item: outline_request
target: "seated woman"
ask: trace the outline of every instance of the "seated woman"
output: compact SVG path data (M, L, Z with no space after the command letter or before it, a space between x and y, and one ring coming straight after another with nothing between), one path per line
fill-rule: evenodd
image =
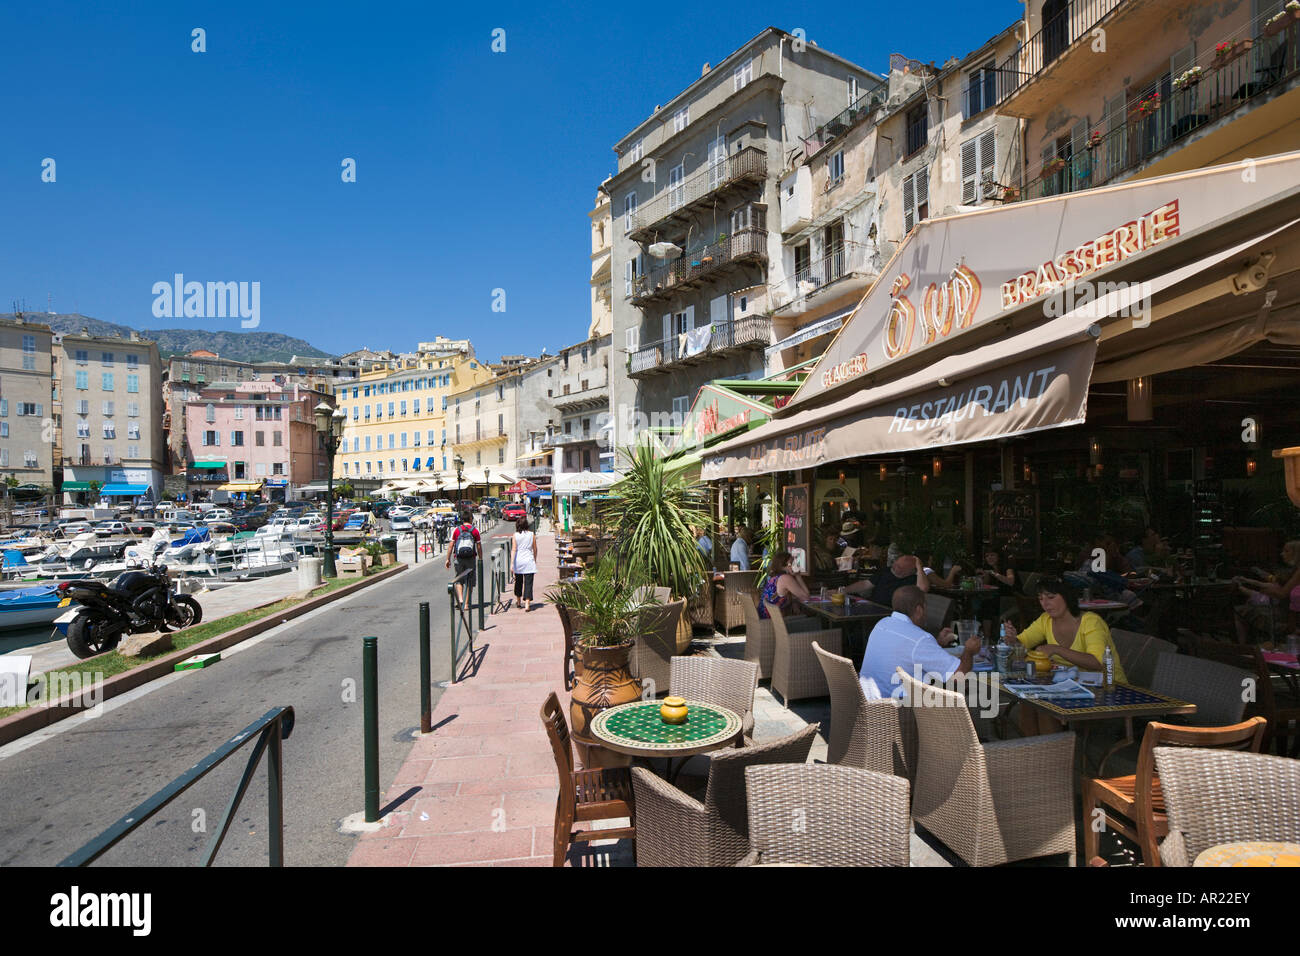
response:
M767 578L762 588L759 612L761 618L768 619L767 604L773 605L780 609L784 617L788 617L794 600L809 600L810 593L801 576L789 570L791 555L788 551L781 551L773 556Z
M1010 567L1010 561L1004 561L1000 553L996 551L987 551L984 555L985 567L978 572L984 584L996 587L998 593L975 598L974 603L976 617L985 623L985 634L996 634L992 623L1004 613L1004 601L1009 605L1008 610L1015 610L1015 597L1018 592L1018 580L1014 568Z
M1127 681L1106 622L1093 612L1080 613L1077 593L1071 585L1057 579L1043 579L1038 584L1038 599L1043 612L1032 624L1019 633L1012 622L1007 622L1006 628L1008 641L1017 640L1029 650L1046 644L1052 662L1076 666L1082 670L1102 671L1105 648L1110 647L1114 668L1114 677L1117 682ZM1021 728L1026 734L1059 732L1063 724L1037 708L1021 706Z
M1247 603L1236 607L1236 624L1239 641L1275 640L1290 631L1295 623L1295 612L1300 606L1300 539L1284 543L1281 556L1285 569L1268 582L1239 577L1233 579L1239 590L1248 598Z

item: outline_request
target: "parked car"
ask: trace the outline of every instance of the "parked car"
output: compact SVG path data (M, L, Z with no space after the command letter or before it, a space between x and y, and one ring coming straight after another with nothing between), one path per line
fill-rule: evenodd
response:
M391 518L390 527L393 532L404 532L413 530L413 526L411 518L407 515L396 515Z
M409 505L396 505L389 509L388 517L392 518L403 517L409 517L415 512L415 508Z
M345 523L343 530L352 531L368 531L374 527L375 520L369 512L359 511L348 516Z
M125 522L114 520L105 520L95 523L92 529L98 534L103 535L118 535L130 533Z
M377 518L383 518L387 517L389 512L392 507L392 503L387 501L380 500L372 503L371 508L371 513Z
M219 507L214 507L204 512L202 517L208 521L228 521L232 518L232 513L230 509Z
M527 516L527 510L526 506L520 503L508 503L502 506L501 512L503 519L510 521L516 521L518 518Z
M131 521L127 523L128 530L130 534L146 538L152 536L156 529L156 525L150 522Z

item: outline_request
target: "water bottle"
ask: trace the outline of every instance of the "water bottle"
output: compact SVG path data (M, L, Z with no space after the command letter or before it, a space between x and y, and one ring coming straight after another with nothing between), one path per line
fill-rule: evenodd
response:
M827 598L827 588L823 585L820 590L819 597L822 603L826 602Z
M1114 672L1114 655L1109 645L1105 649L1103 657L1104 687L1105 692L1109 694L1113 692L1115 688Z

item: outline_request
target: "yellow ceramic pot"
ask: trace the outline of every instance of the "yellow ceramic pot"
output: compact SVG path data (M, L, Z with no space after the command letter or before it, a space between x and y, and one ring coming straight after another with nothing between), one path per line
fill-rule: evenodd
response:
M664 722L670 724L682 724L686 722L688 717L688 709L684 698L675 696L664 697L660 710L661 717Z
M844 606L846 599L845 594L841 592L836 592L831 595L831 603L835 606Z
M1050 674L1051 666L1049 654L1045 651L1038 649L1034 649L1027 654L1026 659L1026 667L1028 673L1032 669L1033 676L1043 676Z

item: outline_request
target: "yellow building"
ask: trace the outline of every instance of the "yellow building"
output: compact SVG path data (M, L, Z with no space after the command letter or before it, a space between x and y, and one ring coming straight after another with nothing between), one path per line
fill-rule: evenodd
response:
M335 388L336 403L345 415L343 439L335 461L334 476L373 490L381 483L389 480L441 479L446 487L454 488L455 479L452 450L447 428L448 396L487 381L493 373L468 350L458 353L424 351L398 358L386 365L361 374L355 382Z

